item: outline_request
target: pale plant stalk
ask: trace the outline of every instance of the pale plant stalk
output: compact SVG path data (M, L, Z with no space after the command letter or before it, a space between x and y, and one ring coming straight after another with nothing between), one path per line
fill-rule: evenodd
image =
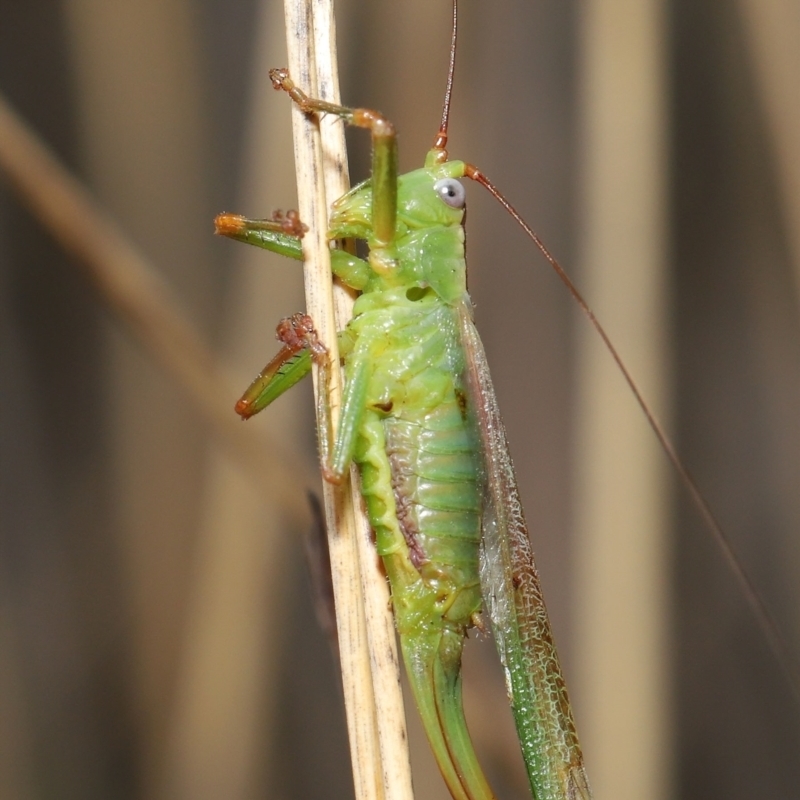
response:
M323 488L331 561L347 721L356 797L362 800L406 800L413 797L396 644L386 582L379 569L377 556L372 546L369 526L362 512L355 470L348 485L338 489L327 483ZM300 217L310 229L303 241L307 309L330 355L332 367L328 401L333 410L334 426L341 403L341 376L336 332L351 316L352 301L343 290L333 291L327 235L329 202L347 190L347 165L342 122L329 117L321 122L307 117L295 106L292 110ZM289 69L296 83L312 96L339 103L333 15L331 0L285 0ZM315 394L320 389L314 373Z

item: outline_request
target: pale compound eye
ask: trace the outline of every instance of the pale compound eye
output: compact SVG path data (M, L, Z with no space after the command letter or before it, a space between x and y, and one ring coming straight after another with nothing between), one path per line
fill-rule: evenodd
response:
M451 178L443 178L435 182L433 188L444 203L453 208L459 209L464 207L466 199L466 194L464 186L458 180Z

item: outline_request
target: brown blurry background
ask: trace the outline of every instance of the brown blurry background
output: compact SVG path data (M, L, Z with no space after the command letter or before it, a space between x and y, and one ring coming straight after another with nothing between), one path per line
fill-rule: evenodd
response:
M174 376L165 371L0 179L0 511L0 798L296 799L352 796L336 661L315 622L300 542L311 521L302 500L316 486L310 388L299 388L247 426L264 448L285 448L306 460L311 478L293 467L296 497L270 496L220 444ZM463 0L450 153L475 163L496 182L582 285L651 398L796 652L800 649L800 293L800 12L795 0L561 0ZM729 572L575 306L513 223L477 188L469 187L470 285L504 415L597 799L800 797L800 710ZM222 209L258 216L295 205L288 102L270 90L265 69L286 62L280 2L249 0L0 0L0 91L91 189L163 276L230 379L230 405L273 351L276 320L303 307L300 270L277 257L212 237L211 219ZM448 0L342 0L337 13L344 102L382 109L399 127L402 170L419 166L437 128L447 58ZM527 797L492 643L472 640L466 664L468 715L493 783L502 798ZM446 795L410 712L418 799ZM354 181L367 176L368 138L349 134Z

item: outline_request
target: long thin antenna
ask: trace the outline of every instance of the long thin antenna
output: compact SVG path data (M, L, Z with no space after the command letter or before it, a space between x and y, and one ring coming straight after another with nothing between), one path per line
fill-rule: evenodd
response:
M440 128L437 134L434 144L434 149L445 151L447 147L449 118L454 77L457 45L457 22L458 18L457 9L457 0L453 0L451 45L450 48L449 67Z
M646 402L639 387L603 327L570 277L542 241L511 204L489 180L485 175L472 165L467 164L464 175L483 186L505 209L527 234L544 256L599 335L631 390L647 421L692 499L737 580L742 587L748 603L774 654L786 677L797 702L800 703L800 668L786 640L758 590L746 571L742 562L688 469L683 462L670 438Z

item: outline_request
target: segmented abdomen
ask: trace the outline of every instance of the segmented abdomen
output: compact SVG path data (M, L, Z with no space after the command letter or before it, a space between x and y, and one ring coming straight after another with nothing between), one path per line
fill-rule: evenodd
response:
M480 594L478 573L478 553L480 538L480 496L477 483L475 443L458 402L451 401L416 419L390 417L383 421L399 526L408 545L410 558L424 580L450 597L444 616L457 624L468 624L472 614L480 608Z
M463 358L451 308L438 304L424 308L412 306L364 315L357 324L361 342L374 341L374 359L360 441L355 457L361 468L363 493L379 548L392 581L399 626L403 628L402 610L396 606L405 588L409 590L410 616L437 617L463 631L481 606L478 565L479 556L481 499L478 440L469 416L462 387Z

